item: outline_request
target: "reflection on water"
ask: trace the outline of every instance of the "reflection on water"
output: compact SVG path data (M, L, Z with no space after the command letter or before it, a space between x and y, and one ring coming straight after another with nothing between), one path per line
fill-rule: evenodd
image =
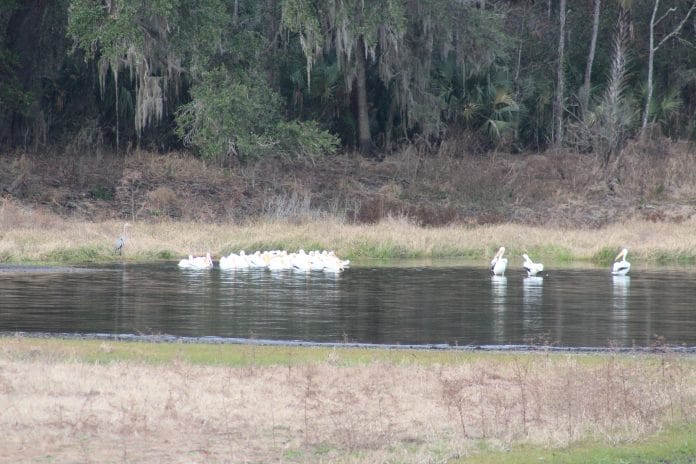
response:
M629 294L630 286L630 276L612 275L612 297L613 307L617 316L623 318L626 316L627 299Z
M504 276L491 276L487 267L354 267L342 273L275 271L252 269L225 272L218 270L179 270L175 264L156 265L125 265L95 269L33 269L0 267L0 331L162 334L193 336L250 337L283 340L334 341L398 344L431 344L472 345L549 343L566 346L648 346L660 335L669 343L696 346L696 313L691 302L695 300L694 272L643 271L627 276L612 276L604 269L560 269L542 277L529 277L512 269Z
M523 278L523 297L522 306L523 318L522 322L523 326L523 332L531 334L539 334L543 328L542 313L543 305L543 288L544 278L540 276L528 276ZM538 340L527 340L532 343Z
M493 275L491 278L491 307L493 314L493 343L497 344L506 339L505 330L505 324L507 304L506 300L507 294L507 277L503 276Z
M628 319L628 306L627 306L630 287L630 275L612 275L612 314L614 331L613 338L618 341L627 341L628 337L626 320Z

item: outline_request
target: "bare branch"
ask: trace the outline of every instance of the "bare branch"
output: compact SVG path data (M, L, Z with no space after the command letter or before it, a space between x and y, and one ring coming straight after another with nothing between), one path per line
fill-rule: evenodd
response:
M692 48L696 48L696 44L692 42L681 37L679 37L675 40L677 40L682 44L688 47Z
M693 11L696 10L696 0L694 0L690 8L682 20L673 31L663 38L654 48L655 51L668 40L678 34L690 16Z
M656 26L671 13L675 11L676 11L676 7L671 7L658 19L655 21L654 21L653 25Z

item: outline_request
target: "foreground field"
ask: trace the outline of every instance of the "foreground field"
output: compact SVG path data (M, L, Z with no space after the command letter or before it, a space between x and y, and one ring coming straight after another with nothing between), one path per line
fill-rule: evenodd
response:
M666 458L673 462L693 462L696 409L696 359L667 353L651 355L580 355L471 353L436 351L344 349L180 344L158 344L21 338L0 338L0 455L8 462L406 462L466 462L470 457L480 462L532 462L540 457L585 456L584 462L653 462Z

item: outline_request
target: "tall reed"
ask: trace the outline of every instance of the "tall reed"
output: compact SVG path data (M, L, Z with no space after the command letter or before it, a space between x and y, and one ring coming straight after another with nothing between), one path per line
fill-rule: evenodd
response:
M501 246L506 246L510 257L527 252L536 259L564 263L579 261L608 263L622 247L628 247L635 263L696 263L696 236L692 233L696 218L677 223L630 221L596 229L570 229L512 224L486 225L452 225L434 228L418 226L405 218L390 218L372 225L356 225L334 218L304 221L268 220L246 225L164 221L131 223L122 257L114 252L114 244L122 229L123 223L115 221L93 222L67 220L38 210L28 210L10 201L3 201L0 205L0 262L104 262L120 260L147 261L173 259L191 254L203 254L209 251L216 257L243 250L249 252L266 249L331 249L341 256L353 259L446 258L463 258L484 263Z

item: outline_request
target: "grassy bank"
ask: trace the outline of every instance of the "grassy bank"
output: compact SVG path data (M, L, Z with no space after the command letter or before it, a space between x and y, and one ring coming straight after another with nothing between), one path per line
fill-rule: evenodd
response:
M500 246L506 246L508 257L515 259L526 251L536 260L554 263L568 263L579 261L608 264L622 247L629 247L632 263L683 264L696 264L696 238L693 234L694 221L675 223L632 221L596 229L570 229L509 224L493 225L454 225L439 227L420 227L404 219L388 219L372 225L350 224L334 218L300 221L269 220L245 225L164 221L158 222L133 222L128 230L128 239L123 256L114 254L113 247L124 223L113 221L91 222L65 219L40 210L27 209L5 200L0 207L0 262L19 263L81 263L175 259L192 254L204 254L207 250L217 257L241 250L285 249L290 251L316 249L332 249L340 256L352 259L453 258L471 259L485 264Z
M77 263L173 259L209 251L217 258L232 251L266 249L332 249L348 259L465 258L486 264L499 246L506 246L513 261L524 252L546 263L589 262L607 264L623 246L629 248L631 261L638 266L643 263L696 265L696 237L691 233L696 223L693 149L687 145L662 143L652 146L630 146L608 167L593 157L571 153L476 157L462 156L456 144L449 144L435 157L408 148L380 162L360 156L338 156L312 164L268 159L255 163L224 168L204 162L184 152L163 154L137 151L126 156L117 155L48 157L23 153L5 153L0 158L0 186L6 191L0 202L0 262ZM122 229L123 219L132 223L124 256L115 256L112 248Z
M683 424L679 426L674 426L636 442L609 444L605 442L591 441L580 443L561 449L540 449L536 447L522 446L504 453L498 452L486 452L454 462L473 464L537 464L541 462L551 462L555 464L604 464L609 463L632 464L692 464L696 462L696 424Z
M651 355L576 355L541 353L469 353L438 351L244 346L68 340L0 337L0 455L13 462L352 462L453 462L569 462L690 463L693 457L696 416L696 358L666 353Z

